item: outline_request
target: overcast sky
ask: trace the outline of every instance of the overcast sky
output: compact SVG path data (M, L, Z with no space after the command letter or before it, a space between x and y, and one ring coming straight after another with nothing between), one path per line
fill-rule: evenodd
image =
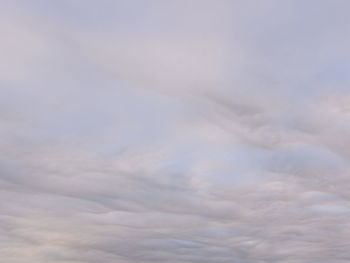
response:
M9 263L319 263L350 263L350 0L4 0L0 1L0 262Z

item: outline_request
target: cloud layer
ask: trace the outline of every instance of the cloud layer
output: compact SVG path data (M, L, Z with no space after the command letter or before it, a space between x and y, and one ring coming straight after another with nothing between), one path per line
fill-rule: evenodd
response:
M0 261L8 263L123 263L178 262L199 263L342 263L350 262L350 176L350 144L348 138L350 131L349 45L349 2L340 0L303 1L275 0L258 1L200 0L151 1L119 0L83 1L5 0L0 3L1 58L0 83Z

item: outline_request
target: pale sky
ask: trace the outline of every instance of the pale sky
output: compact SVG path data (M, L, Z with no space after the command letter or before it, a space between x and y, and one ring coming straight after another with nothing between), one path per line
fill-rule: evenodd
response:
M350 263L350 0L4 0L0 1L0 262L9 263L319 263Z

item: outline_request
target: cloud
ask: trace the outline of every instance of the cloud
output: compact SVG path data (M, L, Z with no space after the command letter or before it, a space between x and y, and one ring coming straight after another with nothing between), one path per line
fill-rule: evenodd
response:
M2 1L0 32L4 40L0 44L4 62L0 74L0 150L0 260L8 263L75 262L137 263L160 262L311 263L343 263L349 261L349 149L347 139L349 132L348 39L348 1L225 1L150 1L147 5L140 1L60 1L56 3L36 0L29 4L25 1Z

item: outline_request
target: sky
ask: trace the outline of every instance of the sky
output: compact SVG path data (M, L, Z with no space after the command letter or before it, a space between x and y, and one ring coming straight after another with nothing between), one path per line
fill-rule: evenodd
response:
M346 0L211 0L0 0L0 261L9 263L252 263L350 263L350 50L350 2Z

